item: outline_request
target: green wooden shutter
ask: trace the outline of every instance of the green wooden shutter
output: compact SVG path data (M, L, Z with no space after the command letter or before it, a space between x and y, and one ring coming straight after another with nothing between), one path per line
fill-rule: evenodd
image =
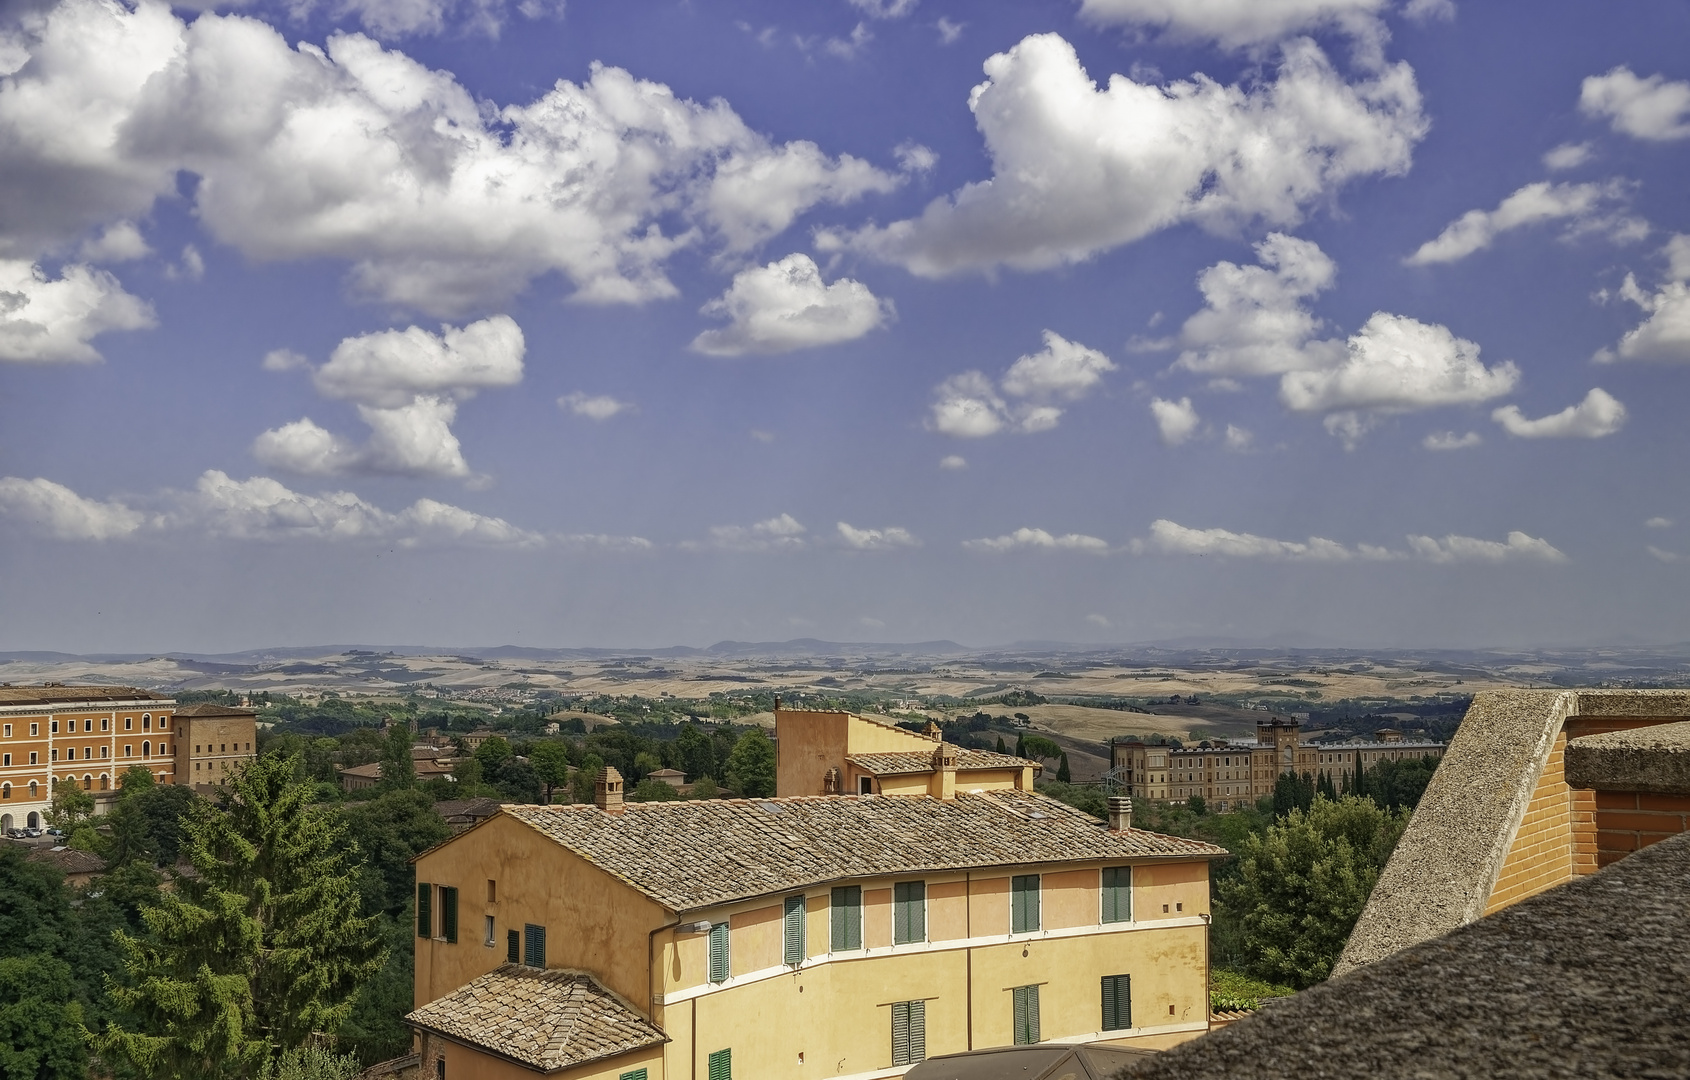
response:
M1013 1041L1015 1045L1023 1045L1031 1041L1026 1038L1027 1024L1027 1002L1025 992L1026 988L1016 988L1012 990L1013 1006L1012 1026L1013 1030Z
M731 1048L711 1052L708 1057L707 1080L732 1080Z
M432 913L431 909L432 891L431 883L418 882L417 887L416 913L417 921L417 936L421 938L429 938L432 934Z
M1102 923L1131 922L1131 867L1109 867L1102 870Z
M1102 978L1102 1031L1131 1029L1130 975L1110 975Z
M911 1063L910 1048L909 1002L897 1002L892 1004L892 1065L906 1065Z
M524 930L524 964L530 967L543 969L546 965L546 927L527 923Z
M902 944L926 941L925 904L925 883L920 881L896 883L894 887L894 944Z
M709 948L708 952L709 972L708 978L711 983L720 983L729 979L730 969L729 942L729 923L723 922L712 925L709 935Z
M620 1074L618 1080L648 1080L648 1070L644 1068L638 1069Z
M516 964L521 962L521 936L518 930L512 929L507 931L507 963Z
M784 962L790 966L800 966L806 958L805 923L805 898L801 895L786 898L784 910Z
M441 917L442 921L442 935L448 943L457 943L458 937L458 926L457 922L458 908L458 889L454 887L442 887L441 891L442 907Z
M833 888L831 898L831 921L832 931L831 950L836 951L848 951L862 948L861 911L861 886L845 886Z
M1030 1045L1040 1042L1039 1005L1039 986L1016 987L1013 991L1013 1015L1014 1041L1016 1045Z
M1038 874L1014 876L1012 883L1012 933L1034 932L1040 929L1040 878Z
M914 1064L925 1060L925 1000L917 1000L904 1003L906 1010L906 1055L902 1061L894 1061L894 1064Z

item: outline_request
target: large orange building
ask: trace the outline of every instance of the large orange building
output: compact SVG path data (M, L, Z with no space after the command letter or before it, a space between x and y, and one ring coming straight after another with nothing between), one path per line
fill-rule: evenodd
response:
M132 687L78 686L50 683L39 686L0 686L0 830L42 827L55 785L70 782L92 793L111 792L124 771L138 765L147 768L162 785L176 782L175 702L170 698Z

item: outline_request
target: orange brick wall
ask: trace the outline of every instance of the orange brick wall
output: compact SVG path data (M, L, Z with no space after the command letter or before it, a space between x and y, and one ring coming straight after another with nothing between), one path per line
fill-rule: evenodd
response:
M1557 735L1553 748L1491 894L1485 914L1490 914L1575 877L1574 792L1565 782L1564 761L1568 733L1564 731Z
M1596 856L1599 866L1605 866L1641 848L1687 830L1690 826L1690 796L1598 791L1594 793L1595 815Z

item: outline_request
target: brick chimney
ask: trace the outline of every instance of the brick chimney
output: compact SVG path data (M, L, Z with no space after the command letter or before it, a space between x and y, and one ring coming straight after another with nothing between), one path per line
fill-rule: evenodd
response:
M601 771L595 785L595 805L601 810L609 814L620 815L624 810L623 793L623 778L617 769L607 766Z
M948 801L954 800L956 795L956 782L959 760L958 747L941 741L932 753L931 762L933 772L930 781L930 793L933 797Z
M1132 801L1130 797L1124 796L1111 796L1108 800L1108 827L1110 832L1126 832L1131 829L1132 813Z

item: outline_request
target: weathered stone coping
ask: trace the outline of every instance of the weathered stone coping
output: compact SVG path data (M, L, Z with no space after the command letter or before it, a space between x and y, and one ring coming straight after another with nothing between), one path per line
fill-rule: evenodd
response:
M1605 790L1690 795L1690 722L1678 722L1580 737L1569 741L1566 759L1567 782L1573 787Z

